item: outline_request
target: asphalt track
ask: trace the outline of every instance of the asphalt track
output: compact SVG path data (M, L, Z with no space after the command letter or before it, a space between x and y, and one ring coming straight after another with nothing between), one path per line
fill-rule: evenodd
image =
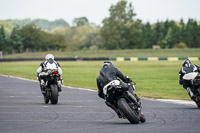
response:
M63 91L60 93L58 105L44 104L43 102L43 98L40 91L38 82L14 78L10 77L0 76L0 133L146 133L144 132L153 133L200 133L200 110L195 105L189 104L179 104L154 100L142 99L143 111L147 119L146 123L142 123L134 125L123 119L119 119L113 111L105 105L103 100L97 97L97 92L66 87L63 87Z

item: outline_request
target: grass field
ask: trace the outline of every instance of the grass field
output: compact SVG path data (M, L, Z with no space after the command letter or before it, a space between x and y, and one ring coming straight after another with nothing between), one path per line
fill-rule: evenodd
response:
M178 83L178 77L179 79L178 73L181 67L182 61L169 62L167 61L144 61L134 62L127 61L123 62L114 62L115 66L125 75L127 75L133 79L136 83L136 92L140 97L159 98L174 99L178 99L189 100L187 93ZM62 68L63 72L62 76L64 80L64 85L76 87L87 88L96 90L96 78L102 65L101 61L96 62L82 61L77 61L75 62L59 62ZM41 62L34 61L32 62L16 62L0 63L0 70L1 68L0 74L11 75L36 80L36 70ZM200 64L197 60L196 64ZM40 88L37 85L36 88Z
M73 51L69 51L63 52L59 51L41 52L25 53L17 54L5 55L4 58L42 58L48 53L53 53L57 58L60 57L64 58L69 57L73 57L77 56L82 57L121 57L185 57L200 57L200 48L195 48L191 49L154 49L140 49L122 50L91 50Z

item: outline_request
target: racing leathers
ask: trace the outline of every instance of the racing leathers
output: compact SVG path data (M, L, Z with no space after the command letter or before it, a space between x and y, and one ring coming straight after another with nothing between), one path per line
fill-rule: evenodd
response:
M194 89L192 85L193 84L186 82L188 83L184 82L183 77L185 74L193 72L200 72L200 67L199 66L194 64L195 65L190 64L192 65L185 67L187 66L184 66L180 69L179 74L179 84L184 86L182 87L186 89L188 93L192 100L194 98L194 94L192 93L194 93Z
M125 76L116 68L115 67L111 68L106 67L102 67L100 71L100 73L98 77L97 76L97 80L98 94L100 98L104 98L103 89L104 86L110 82L114 80L118 80L116 79L119 78L123 81L120 81L120 85L121 84L123 88L128 88L131 93L133 94L133 89L134 89L132 85L129 86L127 83L130 83L132 80L126 76Z
M55 69L59 70L58 71L59 76L60 74L60 79L58 81L58 91L61 91L61 87L62 81L63 81L61 77L62 73L62 70L59 63L54 60L50 58L50 59L47 60L41 63L39 67L36 72L37 72L37 77L40 83L42 93L44 93L44 88L46 84L46 80L45 75L47 72L49 64L50 65L52 66L53 65Z
M113 67L111 67L103 66L100 71L99 76L98 75L97 79L98 95L99 97L104 99L106 100L105 102L107 106L113 109L117 114L119 118L122 118L121 114L119 112L118 108L112 103L112 99L105 99L104 95L103 91L103 87L109 83L114 80L118 80L119 77L122 81L120 81L120 85L125 89L129 90L132 95L135 95L133 96L137 99L138 103L140 99L138 98L136 94L133 93L134 87L133 89L133 85L128 85L127 83L133 82L132 81L132 80L126 76L123 75L117 68Z

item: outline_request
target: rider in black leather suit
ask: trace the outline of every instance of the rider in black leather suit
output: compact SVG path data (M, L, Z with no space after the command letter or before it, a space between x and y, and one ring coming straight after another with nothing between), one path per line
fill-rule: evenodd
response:
M116 79L119 78L123 81L120 81L120 85L125 89L127 89L131 92L130 93L134 95L139 102L139 99L136 94L133 93L134 88L133 87L132 85L131 85L126 84L132 82L132 81L128 76L124 76L114 65L111 61L105 61L101 69L98 77L97 78L98 95L99 97L104 99L103 88L106 85L110 82L114 80L118 80ZM118 115L119 115L116 108L106 99L106 105L110 107L114 110L115 110ZM119 117L121 117L120 115Z
M179 84L184 86L182 87L185 88L187 90L188 94L191 98L192 99L196 98L195 97L193 93L194 93L194 91L191 83L187 83L187 85L184 81L183 83L183 76L188 73L193 72L200 72L200 67L198 65L192 64L192 63L189 59L185 59L183 62L182 67L179 72Z

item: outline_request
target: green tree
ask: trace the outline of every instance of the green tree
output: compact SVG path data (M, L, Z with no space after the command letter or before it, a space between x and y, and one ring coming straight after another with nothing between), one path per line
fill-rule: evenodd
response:
M103 39L103 44L104 48L109 49L118 49L133 48L140 44L142 31L142 25L140 20L138 20L134 21L133 17L137 15L134 13L133 12L133 8L131 3L128 5L127 1L119 1L116 5L112 5L109 10L110 12L110 17L104 19L103 22L103 26L101 30L101 35Z
M24 47L24 49L27 50L36 51L40 49L41 45L44 45L40 42L42 42L43 38L41 29L36 26L37 25L32 24L31 25L27 25L22 28L21 31L21 37L23 38L23 42L22 40Z
M165 28L164 31L168 31L164 34L164 37L162 41L161 42L162 47L167 48L173 48L175 44L179 44L177 43L181 42L181 36L180 32L181 34L181 29L179 25L179 23L177 23L174 21L168 21L168 20L165 22L164 23ZM167 22L167 26L166 28L166 24Z
M85 25L89 24L89 22L87 18L85 17L81 17L79 18L75 18L73 21L73 25L77 26L76 27Z
M200 36L199 38L200 34L200 29L196 21L192 19L189 19L186 25L185 30L184 42L190 47L195 48L200 46Z
M100 34L100 29L97 29L88 34L85 40L84 41L82 47L81 45L81 49L92 49L90 50L101 49L102 47L102 38Z
M153 36L153 32L152 27L148 21L144 27L143 25L142 32L143 44L141 48L152 48L153 44L154 46Z
M0 51L2 51L6 52L11 51L12 48L9 48L7 45L7 41L5 32L4 27L5 26L1 26L0 31Z
M4 26L1 26L0 31L0 51L3 51L6 47L6 37L5 33Z
M8 41L9 45L12 46L13 50L15 50L17 52L22 52L23 50L23 41L22 43L23 39L21 36L19 27L15 27L12 31Z
M46 41L44 44L49 44L48 47L48 49L53 50L66 50L64 49L68 46L67 45L64 35L56 34L48 34Z
M164 24L162 22L158 22L154 25L156 26L152 29L154 29L153 32L154 44L159 45L162 47L164 47L162 44L162 40L163 40L165 36L164 31Z
M73 50L78 50L82 48L83 48L84 43L88 35L94 30L92 26L88 25L84 25L82 26L74 27L70 29L68 33L66 33L65 37L68 45L67 46L68 49Z

